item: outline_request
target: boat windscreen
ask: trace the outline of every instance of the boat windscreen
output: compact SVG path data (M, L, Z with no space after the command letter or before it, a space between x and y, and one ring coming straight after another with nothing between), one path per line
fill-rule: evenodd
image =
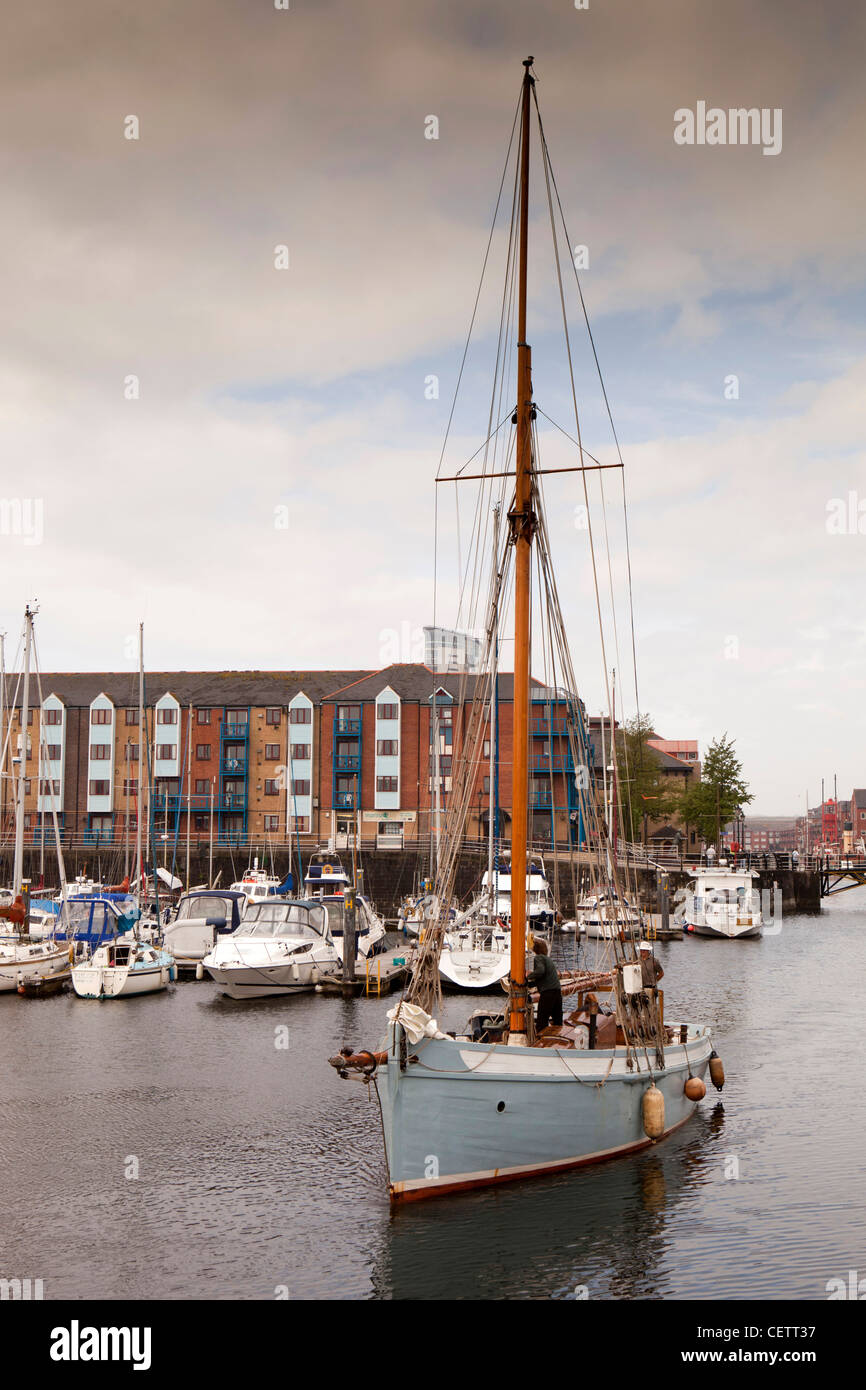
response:
M223 898L217 895L206 895L199 897L184 898L179 905L176 921L222 917L230 921L232 914L232 900Z
M294 903L264 903L250 906L236 935L241 936L297 936L307 938L322 937L326 923L324 909L315 905L305 905Z

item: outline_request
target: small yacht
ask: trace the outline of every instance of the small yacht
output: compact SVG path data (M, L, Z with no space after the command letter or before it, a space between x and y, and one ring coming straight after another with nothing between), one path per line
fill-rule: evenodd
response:
M578 905L576 913L577 930L589 939L613 939L625 930L640 931L642 923L641 913L626 899L620 897L615 891L607 889L588 895Z
M542 858L533 854L528 867L527 882L527 930L545 935L551 931L558 916ZM491 916L490 905L492 900L492 922L499 920L510 921L512 884L510 868L510 862L506 860L503 868L493 870L492 889L489 875L486 870L482 878L479 906L486 916Z
M508 976L510 967L510 932L502 920L495 920L491 923L477 915L473 918L467 914L463 920L459 920L444 933L439 961L440 978L447 987L463 990L481 991L493 989Z
M760 891L754 884L759 875L748 870L733 870L723 860L717 867L699 868L690 876L691 882L681 912L685 934L733 938L758 937L762 935L763 924Z
M338 856L329 852L321 852L313 855L308 865L304 880L306 897L323 901L328 907L330 928L341 952L344 910L344 896L352 881L344 869ZM356 892L356 932L358 940L358 956L362 961L377 952L386 935L385 923L375 910L367 896Z
M312 989L324 978L339 976L342 964L342 952L335 944L331 930L329 909L321 899L294 899L271 897L268 902L250 903L238 928L229 935L219 935L212 951L204 957L202 964L223 992L236 999L249 999L291 994Z
M21 932L25 922L25 910L23 898L19 895L0 909L0 930L4 931L0 943L0 992L15 992L22 977L38 979L68 975L69 962L68 947L64 944L59 944L51 937L37 939Z
M259 862L257 856L253 861L253 865L246 870L241 879L231 885L231 891L243 893L248 904L257 903L286 890L288 881L267 873L264 869L259 868Z
M237 931L248 901L245 893L238 890L203 889L189 892L181 898L176 914L171 922L164 926L162 934L163 945L173 956L179 972L194 971L207 954L213 950L219 936Z
M163 990L176 975L173 957L167 952L131 936L119 938L98 947L91 956L73 967L71 974L73 987L77 997L93 999L108 999L141 995Z

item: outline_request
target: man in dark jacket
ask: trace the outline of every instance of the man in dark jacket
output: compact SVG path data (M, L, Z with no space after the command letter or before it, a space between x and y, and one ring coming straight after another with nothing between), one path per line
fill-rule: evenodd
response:
M539 998L535 1030L539 1033L550 1023L561 1026L563 1017L561 988L558 972L548 953L548 947L545 941L539 940L534 943L534 966L527 982L539 989Z

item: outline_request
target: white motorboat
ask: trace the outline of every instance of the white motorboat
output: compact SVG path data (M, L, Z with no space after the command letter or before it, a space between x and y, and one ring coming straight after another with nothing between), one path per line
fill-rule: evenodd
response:
M285 890L285 881L259 867L258 858L254 858L253 865L245 871L241 879L231 884L231 891L243 893L248 904L261 902L269 897L277 895L280 890Z
M312 989L324 979L336 977L342 968L342 954L334 943L329 918L329 909L321 899L272 898L266 902L249 904L243 920L235 932L218 938L212 951L204 957L202 964L223 992L236 999L248 999L291 994Z
M578 930L589 939L611 940L625 931L640 932L642 920L641 914L628 900L621 898L613 890L602 890L585 898L577 905L576 920Z
M440 976L447 986L464 990L480 991L493 989L508 975L510 967L510 932L500 920L489 924L479 918L467 918L444 932L439 963Z
M731 939L762 936L763 918L759 889L754 886L759 874L748 871L735 871L722 861L718 867L697 869L691 876L691 885L680 912L684 933L696 935L722 937Z
M246 893L235 890L204 889L186 894L181 900L174 919L164 926L162 933L163 946L173 955L179 972L196 970L199 963L213 950L220 935L229 934L237 929L247 905Z
M74 966L71 973L74 991L80 998L105 999L137 996L163 990L176 976L173 958L169 953L133 937L120 937L98 947L88 959Z
M527 927L530 932L546 936L553 927L558 915L541 856L533 856L528 868L526 881ZM483 874L479 901L479 908L482 914L496 920L510 921L512 906L512 879L509 865L507 870L493 869L492 878L488 870Z

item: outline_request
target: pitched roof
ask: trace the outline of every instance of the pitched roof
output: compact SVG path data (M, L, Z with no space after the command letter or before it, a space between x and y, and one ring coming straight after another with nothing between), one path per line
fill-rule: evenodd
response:
M321 700L327 692L368 675L367 671L286 671L282 672L240 671L192 672L145 672L145 700L149 706L167 692L172 693L182 705L207 706L285 706L301 690L315 700ZM119 707L136 705L138 698L138 671L109 673L41 673L42 695L56 694L67 707L86 707L103 692ZM13 703L17 681L7 676L7 706ZM31 703L39 702L35 681L31 679ZM14 705L21 707L20 687Z

